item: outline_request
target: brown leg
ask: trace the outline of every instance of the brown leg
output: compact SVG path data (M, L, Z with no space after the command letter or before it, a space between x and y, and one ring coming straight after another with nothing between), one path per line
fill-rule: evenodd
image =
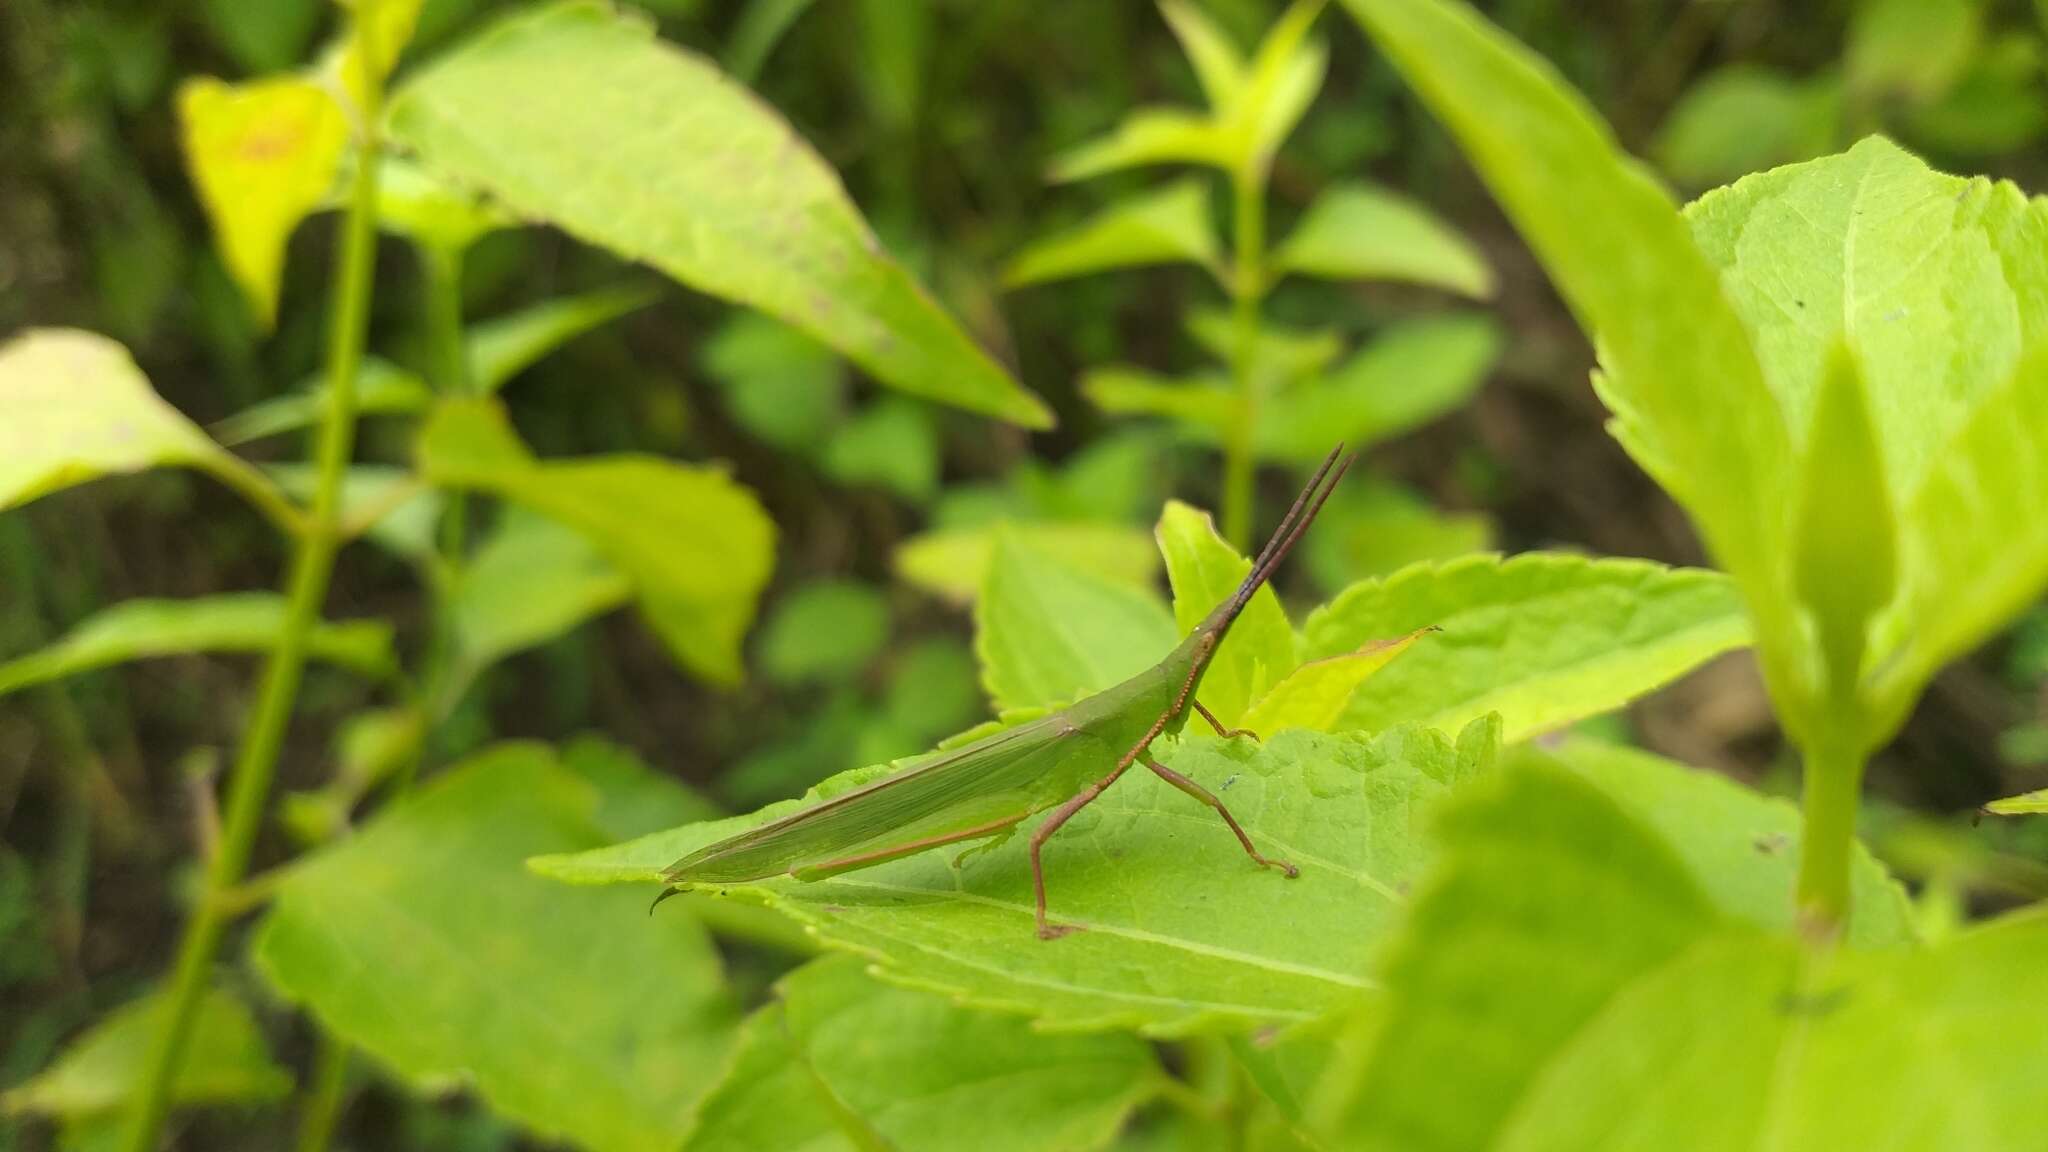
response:
M1256 742L1260 739L1257 733L1247 728L1227 728L1203 705L1199 701L1195 701L1193 707L1207 721L1220 737L1227 739L1240 735L1248 737Z
M1166 782L1201 802L1218 813L1237 837L1246 853L1261 866L1278 869L1289 878L1298 877L1298 869L1289 862L1265 857L1257 851L1250 839L1221 800L1195 781L1156 761L1148 752L1139 756L1148 768Z

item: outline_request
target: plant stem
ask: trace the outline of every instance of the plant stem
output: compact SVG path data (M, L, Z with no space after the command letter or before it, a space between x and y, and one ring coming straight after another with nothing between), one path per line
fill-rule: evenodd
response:
M1235 272L1230 286L1233 303L1234 344L1231 368L1238 410L1225 442L1224 537L1234 546L1242 550L1249 545L1256 482L1255 433L1262 384L1255 371L1260 332L1260 304L1265 292L1263 178L1261 172L1247 167L1232 174Z
M1826 948L1839 940L1847 924L1850 908L1851 860L1865 759L1859 742L1841 737L1838 730L1815 739L1805 753L1803 796L1804 828L1796 897L1797 921L1801 935L1810 942Z
M381 90L380 70L369 66L362 96L360 150L349 196L346 222L337 243L337 265L326 366L329 403L324 411L316 445L317 483L313 504L296 547L288 580L288 606L284 629L266 667L257 702L234 768L221 848L208 869L203 893L182 939L170 995L170 1014L150 1056L125 1147L132 1152L155 1152L216 949L229 919L218 895L239 882L251 854L302 675L310 635L324 602L339 537L337 522L343 478L353 450L356 410L356 382L364 348L374 268ZM372 0L364 0L355 13L354 33L364 60L374 60Z
M297 1152L326 1152L338 1119L350 1061L350 1048L341 1040L323 1029L315 1059L314 1088L302 1116L296 1146Z

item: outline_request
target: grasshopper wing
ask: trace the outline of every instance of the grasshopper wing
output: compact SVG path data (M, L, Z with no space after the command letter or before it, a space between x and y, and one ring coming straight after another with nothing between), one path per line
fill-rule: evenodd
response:
M874 865L942 844L997 834L1065 797L1060 767L1097 748L1063 713L1055 713L945 752L871 783L705 847L681 859L663 874L670 883L709 884L748 881L786 873L806 881Z

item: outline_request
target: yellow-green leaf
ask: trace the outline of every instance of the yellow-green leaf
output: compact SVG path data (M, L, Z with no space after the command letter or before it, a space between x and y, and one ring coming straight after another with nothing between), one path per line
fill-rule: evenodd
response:
M307 79L286 76L236 85L202 76L188 81L179 90L178 103L186 165L206 210L227 268L250 299L253 311L266 326L274 322L287 243L298 222L321 206L335 180L347 142L348 128L343 111L326 89Z

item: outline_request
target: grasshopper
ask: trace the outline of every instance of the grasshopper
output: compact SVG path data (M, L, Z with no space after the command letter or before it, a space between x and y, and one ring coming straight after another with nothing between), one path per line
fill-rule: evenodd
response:
M942 845L1009 835L1019 823L1049 808L1053 813L1031 834L1029 845L1037 934L1046 941L1079 929L1049 919L1040 850L1059 828L1137 763L1219 814L1253 862L1293 878L1299 873L1293 864L1262 855L1222 801L1205 787L1154 759L1148 748L1158 737L1181 732L1192 709L1225 738L1255 733L1227 728L1195 698L1203 675L1235 620L1305 531L1351 463L1339 445L1321 464L1233 594L1213 609L1159 665L1047 715L995 733L868 784L699 849L662 873L669 885L737 883L784 875L808 882L883 863Z

